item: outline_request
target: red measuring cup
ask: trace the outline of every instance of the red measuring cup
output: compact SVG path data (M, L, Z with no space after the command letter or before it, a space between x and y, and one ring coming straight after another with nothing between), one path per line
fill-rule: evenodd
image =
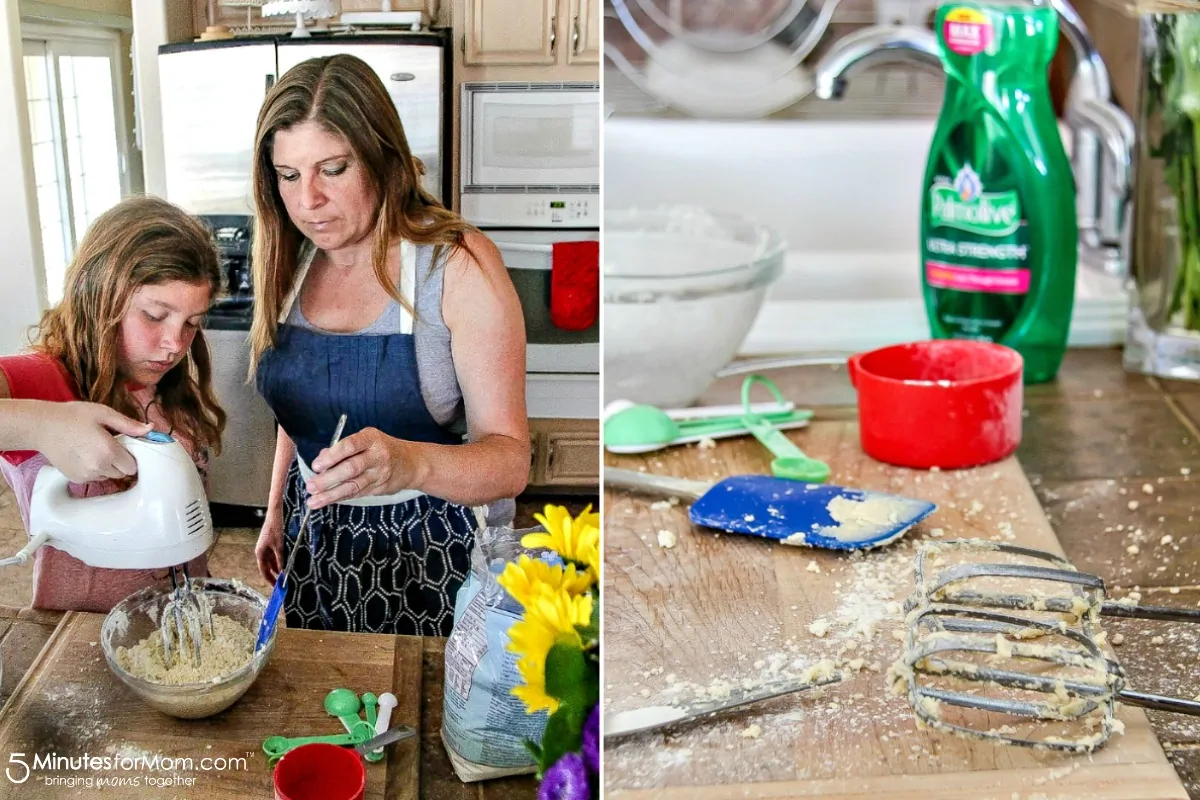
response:
M282 757L274 769L273 780L276 800L361 800L365 795L366 772L362 759L354 750L327 743L309 743L291 750Z
M849 377L858 394L861 446L869 456L885 463L920 469L951 469L973 467L1001 460L1014 453L1020 443L1022 428L1023 382L1023 358L1013 349L993 343L959 340L931 340L891 346L852 356L848 362Z

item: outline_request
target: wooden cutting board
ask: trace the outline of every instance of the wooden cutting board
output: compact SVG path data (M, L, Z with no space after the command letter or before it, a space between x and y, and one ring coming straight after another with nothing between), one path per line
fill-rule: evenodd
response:
M280 629L270 662L247 693L231 709L206 720L180 721L149 708L110 672L98 643L103 615L71 613L65 617L0 714L0 757L12 778L20 779L25 771L10 760L15 752L32 768L35 755L138 759L137 769L95 768L81 762L60 770L34 770L28 780L16 785L0 774L1 797L14 798L99 797L98 780L126 779L126 786L104 785L104 797L208 800L273 796L271 772L261 748L266 737L338 734L345 729L322 709L325 695L334 688L395 694L399 701L392 722L420 726L422 687L422 639ZM386 760L367 765L367 798L419 798L420 736L390 746ZM162 759L192 759L165 769L143 767L157 756L159 768L167 765Z
M856 423L827 421L790 435L807 453L830 462L833 483L924 498L939 504L938 511L904 538L878 554L847 556L692 528L684 503L669 507L651 497L611 488L605 491L604 643L606 712L664 704L699 687L720 693L722 685L754 684L825 657L863 658L863 667L849 681L819 692L794 695L672 732L648 734L605 744L606 797L655 800L810 796L1022 800L1037 798L1187 798L1141 710L1125 708L1119 714L1127 729L1092 756L1044 752L970 741L950 734L918 730L905 698L889 694L885 674L902 649L893 632L903 629L899 605L911 591L915 542L925 538L981 537L1063 552L1016 458L972 470L942 473L906 470L877 463L861 452ZM605 456L609 465L704 480L745 473L769 473L769 455L754 439L735 439L708 449L691 446L644 456ZM818 618L831 624L823 637L809 631ZM676 535L674 547L660 545L660 530Z

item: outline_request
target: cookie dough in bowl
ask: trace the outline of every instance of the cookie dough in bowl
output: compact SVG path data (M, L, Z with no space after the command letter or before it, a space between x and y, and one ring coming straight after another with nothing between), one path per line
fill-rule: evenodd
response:
M172 664L164 663L160 630L162 610L171 600L170 589L157 587L142 590L121 601L106 617L101 629L101 645L110 670L148 705L170 716L186 719L205 718L224 711L238 701L254 682L274 650L274 634L258 654L253 653L258 627L267 602L263 596L238 581L214 579L191 579L191 588L203 608L212 612L213 627L211 633L206 625L202 640L200 666L195 666L189 652Z

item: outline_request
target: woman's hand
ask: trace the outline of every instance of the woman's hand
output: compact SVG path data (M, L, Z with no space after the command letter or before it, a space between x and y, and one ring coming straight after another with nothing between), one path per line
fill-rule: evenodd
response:
M37 450L70 481L78 484L107 479L119 479L137 475L137 463L132 454L114 439L114 433L138 437L144 436L153 429L152 425L135 421L104 405L86 402L50 403L39 403L36 416Z
M273 586L284 565L284 521L281 513L268 511L255 548L255 554L260 573L267 582Z
M392 494L406 488L415 488L421 471L419 463L419 450L410 443L391 437L374 428L367 428L341 440L331 448L324 449L313 462L312 469L317 474L307 482L306 488L310 495L308 505L313 510L349 499L368 496Z

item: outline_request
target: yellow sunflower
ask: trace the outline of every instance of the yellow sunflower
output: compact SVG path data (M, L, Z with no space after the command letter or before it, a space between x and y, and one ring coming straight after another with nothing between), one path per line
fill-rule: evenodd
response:
M587 574L590 576L590 582L595 583L599 581L600 575L600 555L599 538L597 535L597 541L595 545L586 548L582 554L581 562L588 566Z
M509 563L502 574L497 579L498 583L518 602L524 607L528 607L534 597L544 593L554 594L560 591L565 591L572 596L582 594L589 589L594 579L590 571L578 571L573 563L565 567L558 565L550 565L539 559L532 558L527 555L521 555L516 563Z
M549 505L545 506L545 514L535 514L535 518L546 529L545 533L526 534L522 539L522 545L527 548L547 548L556 552L565 559L584 563L591 548L598 549L600 540L599 515L591 510L590 503L579 516L573 519L563 506Z
M582 648L582 641L575 626L588 624L592 611L592 597L588 594L573 596L563 589L556 592L539 593L527 608L524 618L509 629L510 642L507 649L518 655L517 667L525 683L512 689L512 693L524 702L529 714L545 709L552 713L558 709L559 701L547 694L545 677L546 659L551 648L557 643Z

